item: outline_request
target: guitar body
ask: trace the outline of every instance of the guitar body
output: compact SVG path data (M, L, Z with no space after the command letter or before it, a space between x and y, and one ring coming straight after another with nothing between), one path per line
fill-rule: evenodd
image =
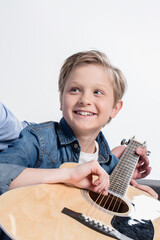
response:
M7 192L0 197L0 223L1 227L12 239L21 240L45 240L43 239L52 240L95 240L114 239L110 236L107 236L92 229L84 225L73 218L61 212L65 207L77 212L83 213L101 221L109 226L114 225L114 228L122 228L116 230L124 231L128 216L124 215L115 217L112 213L100 207L97 207L93 200L89 197L89 192L85 190L81 190L64 184L42 184L15 189ZM127 224L127 229L125 234L129 232L136 232L136 236L128 236L132 239L151 240L149 239L160 240L160 212L157 211L157 205L159 208L159 201L154 199L147 194L133 187L129 186L126 197L130 201L132 202L134 198L143 196L146 197L147 201L143 202L140 208L144 208L146 212L151 208L156 205L155 213L151 213L151 219L147 220L147 225L149 220L150 226L145 227L144 231L146 231L147 238L143 237L143 226L146 220L133 220L129 217L129 224ZM148 199L153 203L146 206ZM131 204L133 206L133 210L137 215L136 207ZM137 227L140 221L141 224L139 230ZM151 236L149 236L149 232L151 232ZM118 225L121 223L122 227ZM116 221L113 220L117 217Z

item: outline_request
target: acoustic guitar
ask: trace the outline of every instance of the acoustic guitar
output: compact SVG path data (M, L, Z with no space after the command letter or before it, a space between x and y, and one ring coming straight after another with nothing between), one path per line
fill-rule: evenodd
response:
M146 193L135 188L129 185L132 176L139 157L135 153L136 148L143 145L132 138L130 142L112 173L110 177L110 185L109 192L107 196L86 190L63 184L43 184L19 188L4 193L0 198L0 226L11 239L22 240L106 240L111 240L116 239L127 240L131 239L138 240L160 240L160 202Z

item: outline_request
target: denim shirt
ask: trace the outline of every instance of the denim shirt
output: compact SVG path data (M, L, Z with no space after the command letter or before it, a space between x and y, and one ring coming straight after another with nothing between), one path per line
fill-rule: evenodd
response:
M28 125L25 129L21 131L19 139L11 145L0 153L0 194L1 194L8 190L11 181L15 179L25 168L59 168L62 163L69 162L74 162L78 163L81 149L78 139L74 135L64 118L62 118L60 122L51 122L38 124ZM98 161L108 174L110 174L117 163L118 159L111 152L108 144L102 132L100 132L96 139L99 145L99 156Z
M15 141L19 136L20 131L24 128L30 124L26 121L22 121L24 122L19 121L13 113L1 102L0 103L0 151L2 151L4 149L8 148L8 145Z

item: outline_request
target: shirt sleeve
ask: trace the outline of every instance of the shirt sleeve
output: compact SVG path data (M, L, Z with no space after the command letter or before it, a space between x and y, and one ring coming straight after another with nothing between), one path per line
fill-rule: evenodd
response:
M0 194L1 194L7 191L10 185L11 181L13 181L25 168L30 167L34 167L36 162L39 157L39 151L40 147L39 146L39 142L36 137L27 127L21 132L20 137L17 141L10 145L8 149L4 150L0 153Z
M5 105L0 102L0 150L6 149L7 148L9 144L16 140L18 138L21 131L24 128L28 125L29 125L28 122L24 121L24 122L19 121L16 117L10 110L5 107Z

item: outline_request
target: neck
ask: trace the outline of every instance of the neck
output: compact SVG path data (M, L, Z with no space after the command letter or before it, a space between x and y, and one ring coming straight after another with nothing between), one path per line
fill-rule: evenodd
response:
M124 196L125 195L132 177L134 171L139 158L139 154L138 156L135 151L138 146L143 146L143 144L138 142L133 138L132 138L129 144L123 153L118 163L110 176L110 186L109 190L122 196Z
M79 137L78 138L78 139L80 143L81 147L81 151L87 153L94 153L96 150L95 142L95 138L83 136Z

